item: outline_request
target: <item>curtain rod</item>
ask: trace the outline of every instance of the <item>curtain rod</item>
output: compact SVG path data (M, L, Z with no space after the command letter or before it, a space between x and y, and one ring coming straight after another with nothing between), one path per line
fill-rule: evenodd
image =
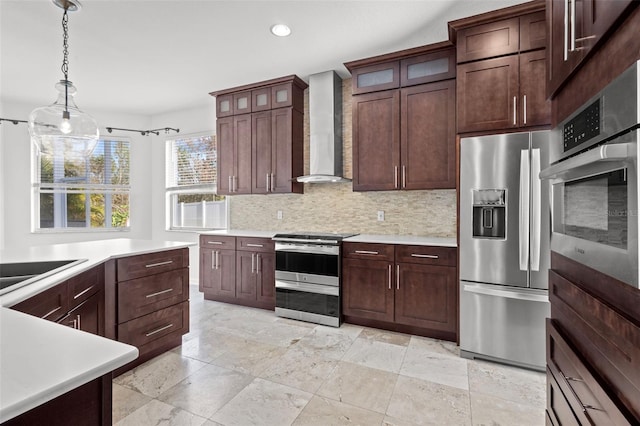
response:
M167 127L155 129L145 130L139 130L122 128L110 127L105 127L108 133L112 133L113 130L115 130L140 133L143 136L151 134L159 135L160 131L164 131L166 135L171 131L178 133L181 131L177 128L173 128ZM28 123L28 121L24 120L11 119L5 118L0 118L0 125L4 121L9 122L15 125L21 123Z

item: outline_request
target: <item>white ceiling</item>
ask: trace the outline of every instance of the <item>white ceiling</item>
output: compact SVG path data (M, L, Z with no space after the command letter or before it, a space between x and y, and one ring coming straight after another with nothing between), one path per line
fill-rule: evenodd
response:
M446 40L448 21L523 2L518 0L327 1L299 0L295 1L149 0L82 0L82 9L69 15L69 78L78 89L76 100L79 107L89 113L92 109L150 115L200 106L212 102L209 92L295 73L306 80L309 74L335 69L344 78L349 74L342 64L349 61ZM61 79L62 45L61 10L49 0L0 0L0 101L31 104L35 107L51 103L56 98L55 83ZM276 39L268 30L275 23L287 23L292 29L292 36Z

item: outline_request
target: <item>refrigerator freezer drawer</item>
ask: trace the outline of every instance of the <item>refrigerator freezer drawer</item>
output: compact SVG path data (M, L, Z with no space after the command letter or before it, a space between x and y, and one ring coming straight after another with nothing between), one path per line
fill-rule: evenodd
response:
M543 371L545 367L545 319L550 316L550 307L546 290L542 290L473 283L461 281L460 296L460 342L461 356L469 358L484 358Z

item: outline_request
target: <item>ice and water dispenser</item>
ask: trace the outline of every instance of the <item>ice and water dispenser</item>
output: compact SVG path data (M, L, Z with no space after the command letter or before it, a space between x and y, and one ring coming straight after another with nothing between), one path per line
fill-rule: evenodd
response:
M506 227L506 205L505 201L506 193L506 189L472 189L473 197L473 238L480 238L504 239Z

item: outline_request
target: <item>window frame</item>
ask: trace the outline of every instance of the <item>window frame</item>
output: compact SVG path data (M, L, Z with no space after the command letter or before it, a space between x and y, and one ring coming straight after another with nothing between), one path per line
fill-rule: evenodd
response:
M177 204L177 198L179 195L200 194L209 194L217 197L217 182L213 183L186 185L171 185L173 179L169 174L176 171L173 169L169 170L173 152L173 143L178 140L193 139L208 137L214 138L214 143L217 157L217 141L215 131L174 135L165 138L165 203L166 219L165 230L176 232L197 232L229 229L229 201L228 197L224 197L224 227L186 226L178 226L174 225L174 208Z
M128 143L129 164L128 177L129 184L125 185L101 184L89 184L79 185L83 190L75 189L71 189L67 192L56 192L59 194L100 194L106 196L110 194L124 194L128 197L129 203L127 226L116 227L110 226L106 226L107 221L105 217L105 227L60 227L44 228L40 227L41 222L40 209L40 196L44 193L50 193L55 194L57 189L64 189L65 185L58 183L41 183L41 155L32 142L31 147L32 169L31 188L31 233L38 234L94 233L115 232L131 232L131 225L131 149L132 143L131 138L107 135L99 138L99 142L124 142ZM42 190L43 185L51 189Z

